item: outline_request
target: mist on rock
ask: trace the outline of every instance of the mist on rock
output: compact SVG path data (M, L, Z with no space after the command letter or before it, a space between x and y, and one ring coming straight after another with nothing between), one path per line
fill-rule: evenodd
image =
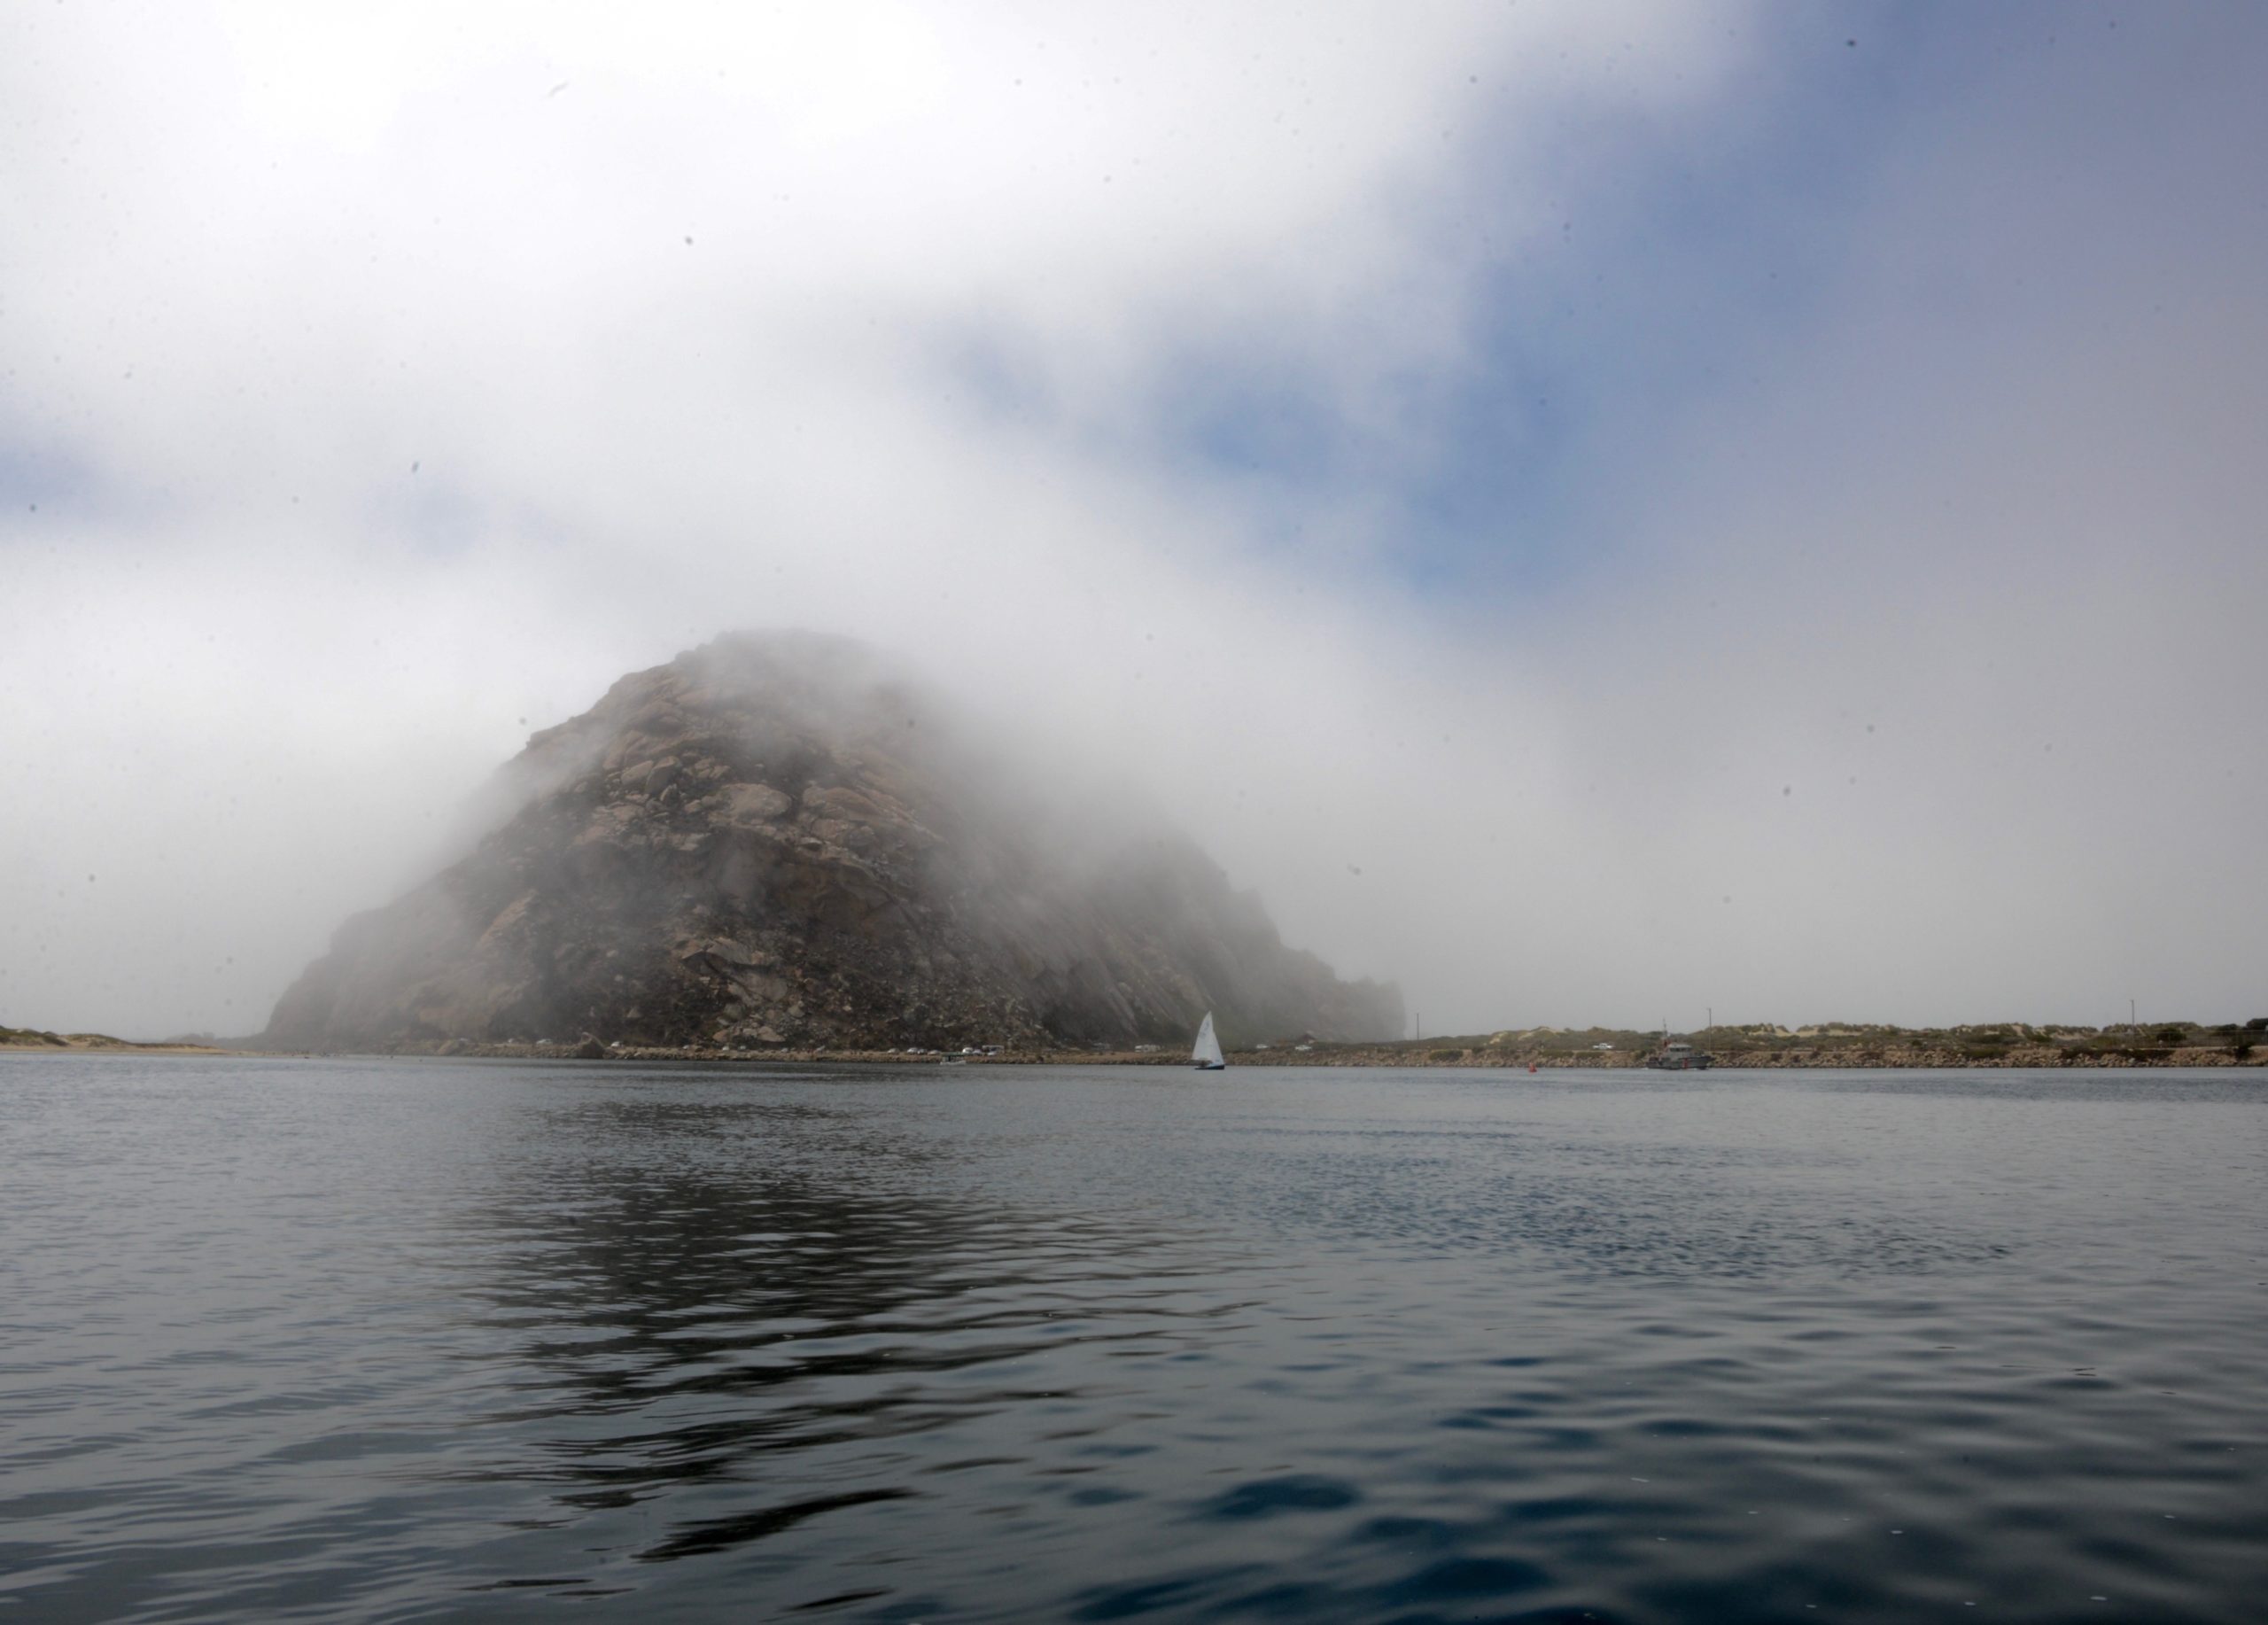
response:
M537 734L490 792L509 809L469 854L386 906L355 918L279 1001L263 1043L322 1049L421 1049L457 1042L600 1042L718 1048L1045 1048L1181 1043L1209 1009L1231 1043L1300 1036L1355 1039L1398 1037L1402 1010L1392 987L1340 981L1318 958L1285 946L1257 896L1232 890L1218 866L1130 788L1019 751L858 642L793 632L728 635L617 682L588 712Z

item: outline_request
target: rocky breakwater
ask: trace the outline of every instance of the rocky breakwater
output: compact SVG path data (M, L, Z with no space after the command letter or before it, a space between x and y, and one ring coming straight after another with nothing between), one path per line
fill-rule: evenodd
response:
M1318 959L1285 945L1255 897L1237 891L1192 841L1115 797L1078 793L997 748L857 644L809 634L735 634L620 680L588 713L537 735L506 773L516 810L465 858L389 906L353 919L278 1003L263 1042L301 1050L432 1050L454 1044L593 1044L589 1046L870 1051L1179 1043L1210 1008L1229 1037L1300 1030L1355 1041L1393 1034L1402 1018L1394 988L1340 979Z

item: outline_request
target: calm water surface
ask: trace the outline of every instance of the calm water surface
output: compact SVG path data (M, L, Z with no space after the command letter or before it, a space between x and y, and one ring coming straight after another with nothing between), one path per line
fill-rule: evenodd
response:
M1640 1075L1106 1069L710 1070L500 1063L0 1057L0 1621L810 1618L834 1621L2242 1621L2268 1605L2268 1078L2223 1074Z

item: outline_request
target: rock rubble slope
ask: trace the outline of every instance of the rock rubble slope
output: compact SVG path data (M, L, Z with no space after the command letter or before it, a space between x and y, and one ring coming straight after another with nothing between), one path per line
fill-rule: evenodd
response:
M1239 892L1190 840L1112 800L1077 797L978 741L931 696L894 676L861 645L804 634L735 634L620 680L590 712L537 735L506 772L518 809L467 857L391 906L353 919L278 1003L264 1041L277 1047L408 1051L463 1041L597 1039L634 1046L876 1049L1182 1044L1208 1007L1232 1043L1303 1032L1348 1041L1394 1037L1402 1023L1399 992L1371 982L1344 983L1315 956L1285 947L1254 895Z

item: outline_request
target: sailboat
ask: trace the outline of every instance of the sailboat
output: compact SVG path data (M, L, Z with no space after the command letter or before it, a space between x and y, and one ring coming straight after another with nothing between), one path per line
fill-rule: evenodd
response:
M1192 1063L1197 1069L1217 1070L1225 1069L1225 1062L1215 1030L1213 1015L1208 1011L1197 1034L1192 1054Z

